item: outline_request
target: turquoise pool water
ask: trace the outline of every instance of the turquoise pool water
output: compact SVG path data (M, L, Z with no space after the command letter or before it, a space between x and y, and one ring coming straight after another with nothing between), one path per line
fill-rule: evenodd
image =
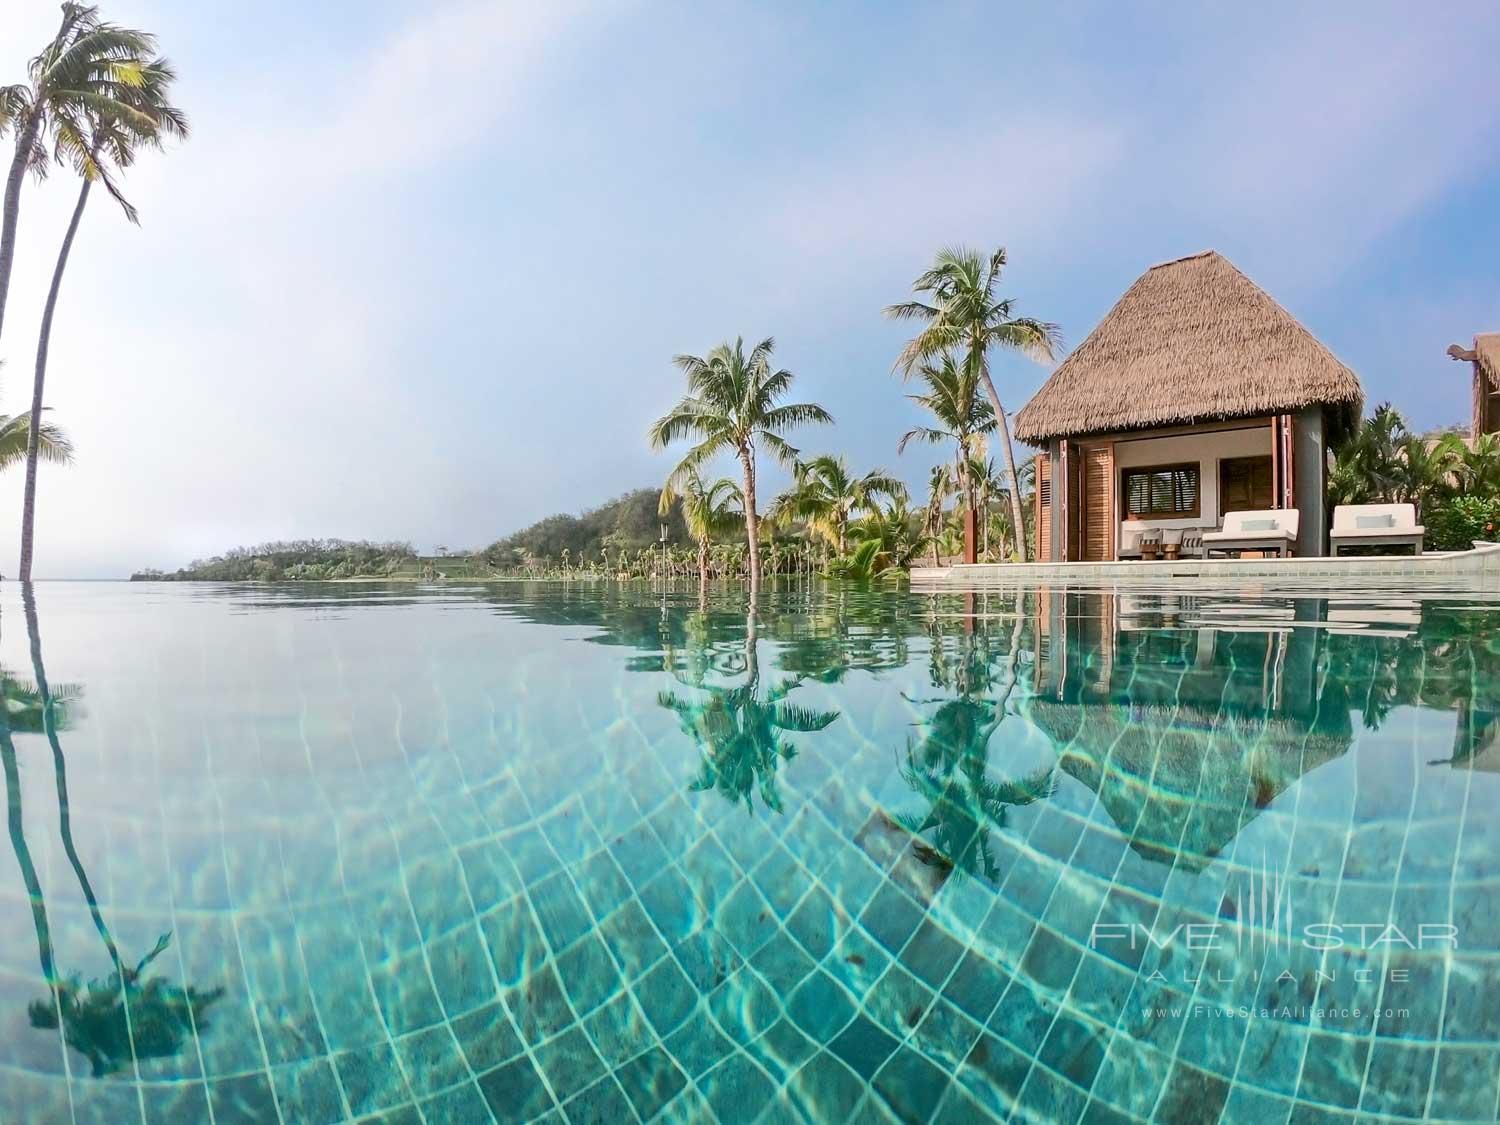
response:
M0 588L8 845L0 848L0 1121L312 1122L383 1116L387 1121L1239 1121L1496 1120L1500 1075L1500 591L1040 590L933 596L838 589L773 591L751 615L742 596L584 585L247 588L44 583L29 606L10 582Z

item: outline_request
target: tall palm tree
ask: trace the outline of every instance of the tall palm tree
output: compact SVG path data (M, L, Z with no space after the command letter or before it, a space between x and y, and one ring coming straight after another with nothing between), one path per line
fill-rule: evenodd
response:
M3 325L16 242L21 192L27 171L40 178L46 174L50 158L47 146L48 131L88 110L109 115L128 109L128 100L140 83L143 70L156 48L152 35L102 22L96 7L65 2L61 24L53 38L29 64L29 82L0 88L0 135L8 129L14 132L14 153L6 179L0 233L0 331Z
M62 279L93 184L98 181L121 206L130 222L138 223L138 213L121 192L113 174L130 167L141 148L160 148L164 136L187 137L187 118L167 100L176 73L165 59L153 58L137 67L130 83L121 88L117 96L102 102L86 101L79 105L60 103L54 114L55 154L59 162L70 163L81 178L80 191L58 255L44 309L36 355L31 413L32 422L24 487L19 572L21 582L30 582L33 556L36 478L40 443L40 423L51 335Z
M742 490L731 480L722 477L711 485L705 485L696 468L691 468L662 489L659 507L660 514L666 517L675 502L681 501L683 518L689 533L697 541L700 588L706 588L709 575L709 554L713 537L736 529L743 520L744 498Z
M797 465L792 503L797 515L806 519L832 542L841 556L847 552L847 531L851 518L858 513L873 511L879 497L905 501L907 494L906 486L898 479L876 468L860 477L852 477L845 458L825 455Z
M957 486L972 507L974 500L972 482L967 478L966 467L973 454L975 438L994 432L996 424L993 408L977 395L977 385L973 372L960 365L950 353L944 353L939 364L923 363L917 369L916 374L927 386L926 392L906 396L933 414L937 425L912 427L898 441L898 456L913 440L936 444L952 440L956 446Z
M1056 324L1014 315L1015 299L997 296L995 291L1007 259L1003 246L986 257L977 251L960 247L940 250L932 267L913 282L913 292L931 294L931 304L917 300L889 306L885 311L890 318L923 321L926 326L905 346L895 365L907 376L921 364L945 353L962 351L965 368L983 386L994 413L1007 470L1011 480L1010 501L1022 559L1028 556L1015 460L1006 413L990 376L988 355L992 348L1014 349L1039 361L1050 361L1061 342Z
M782 436L784 432L804 425L832 423L832 417L822 406L811 403L780 403L796 377L787 369L772 370L770 362L775 340L767 336L746 355L741 338L718 345L704 357L678 355L673 362L687 376L689 393L649 429L652 448L659 450L680 439L697 439L668 480L669 486L720 453L732 453L741 463L751 595L759 592L761 573L756 489L758 449L762 447L783 464L795 465L798 452Z

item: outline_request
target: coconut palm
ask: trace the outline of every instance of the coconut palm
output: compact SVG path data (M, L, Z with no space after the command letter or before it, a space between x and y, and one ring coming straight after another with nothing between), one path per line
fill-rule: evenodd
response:
M955 443L956 486L972 507L974 503L974 490L964 470L974 453L975 438L994 432L996 425L993 408L977 394L977 385L973 374L958 363L951 354L944 354L938 364L924 363L917 368L916 374L928 387L924 393L906 396L933 414L936 425L913 427L900 437L897 450L900 455L913 440L937 445L950 440Z
M850 521L857 513L874 511L879 498L906 500L907 490L900 480L878 469L857 477L852 476L845 458L825 455L797 464L794 473L795 483L791 502L796 514L804 518L833 544L841 556L847 552L847 534Z
M1040 361L1050 361L1060 343L1057 325L1014 314L1014 298L997 296L995 291L1007 259L1003 246L988 256L963 247L940 250L932 268L915 279L913 291L930 294L932 302L912 301L890 306L884 311L890 318L922 321L926 326L903 349L895 366L908 376L924 362L947 353L962 352L964 369L983 387L993 411L1010 482L1010 501L1022 559L1027 553L1019 485L1007 417L990 375L988 354L992 348L1013 349Z
M62 280L92 187L97 181L120 204L130 222L138 223L138 212L122 193L115 176L133 163L140 149L161 147L164 136L186 137L188 129L186 117L167 100L176 73L165 59L153 58L136 67L129 82L111 99L58 104L54 112L55 155L60 163L69 163L82 179L79 193L56 262L43 313L36 355L31 412L32 424L23 497L19 576L22 583L31 579L34 538L36 474L41 439L39 431L51 335Z
M663 487L659 509L662 516L667 515L676 501L681 500L683 518L690 533L698 544L697 560L701 587L706 587L709 575L709 555L713 537L737 529L743 520L744 498L741 489L730 480L722 478L709 485L705 485L696 468L692 468Z
M689 393L650 428L649 437L652 447L659 450L681 439L697 439L667 481L669 486L720 453L731 453L739 459L743 475L744 508L751 594L758 593L761 577L757 504L757 452L762 447L784 465L795 465L798 451L782 436L786 431L810 424L827 424L834 420L822 406L812 403L781 403L796 376L784 369L772 370L770 362L775 340L767 336L746 355L741 338L718 345L704 357L678 355L673 362L687 376Z
M0 415L0 471L26 460L30 437L30 412L14 416ZM37 442L39 454L43 459L66 464L72 460L74 450L70 440L60 428L44 421L37 429Z
M0 230L0 331L3 324L18 227L21 191L27 171L40 178L46 174L49 165L48 136L65 122L77 121L87 112L110 116L129 116L133 111L129 103L142 83L143 72L155 51L155 38L149 34L104 23L95 7L66 2L62 7L62 21L55 36L29 64L29 82L0 88L0 134L8 129L14 133L14 153L6 181Z

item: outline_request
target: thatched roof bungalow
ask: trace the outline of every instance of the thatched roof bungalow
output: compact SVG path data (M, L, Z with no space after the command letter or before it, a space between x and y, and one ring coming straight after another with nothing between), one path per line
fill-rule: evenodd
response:
M1044 448L1037 465L1039 558L1048 561L1115 559L1129 547L1120 524L1172 532L1218 526L1225 511L1293 507L1303 510L1297 554L1322 554L1326 546L1323 501L1327 441L1356 422L1364 398L1358 378L1284 308L1216 251L1210 251L1152 267L1132 285L1083 343L1059 366L1014 420L1018 439Z
M1469 361L1473 367L1472 415L1471 436L1476 438L1483 434L1500 432L1500 331L1475 335L1472 348L1466 349L1455 343L1446 350L1451 359Z

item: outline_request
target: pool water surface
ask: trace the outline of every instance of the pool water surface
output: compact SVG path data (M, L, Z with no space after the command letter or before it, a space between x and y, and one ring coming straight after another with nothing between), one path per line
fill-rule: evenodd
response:
M0 587L0 685L9 846L0 847L0 1120L51 1122L592 1121L1491 1122L1500 1111L1500 590L1038 589L940 595L821 586L745 594L602 584L213 586L7 583Z

